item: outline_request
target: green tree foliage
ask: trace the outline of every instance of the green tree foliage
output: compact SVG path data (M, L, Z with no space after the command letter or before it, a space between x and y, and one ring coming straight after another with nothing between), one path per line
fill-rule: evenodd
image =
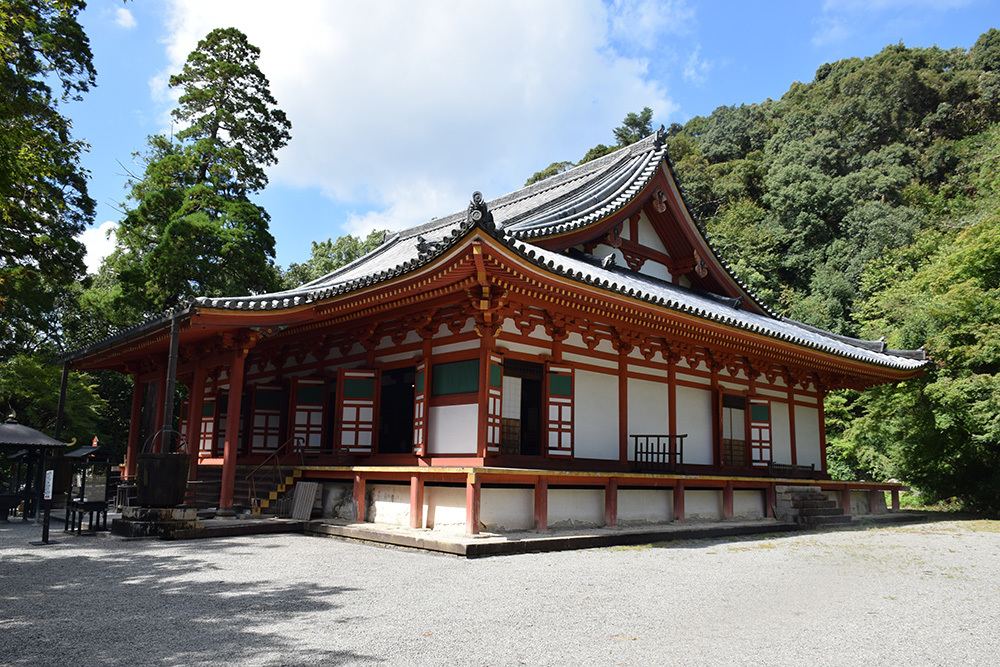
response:
M371 232L364 239L350 235L340 237L335 241L331 239L321 242L312 242L311 255L309 260L302 264L292 263L283 276L285 288L290 289L312 281L329 273L367 254L381 245L388 232L376 230Z
M86 173L80 164L80 155L87 145L71 137L71 121L59 112L60 101L77 100L94 84L95 75L89 43L76 17L85 5L82 1L26 0L4 0L0 2L0 120L0 360L24 349L35 349L48 343L49 313L57 307L62 289L83 273L83 247L75 238L93 218L94 203L87 193Z
M528 178L525 184L527 186L564 171L574 166L578 166L604 156L640 140L653 133L652 120L653 111L648 107L644 107L640 113L629 112L624 119L622 125L613 129L613 133L617 144L610 146L599 144L590 149L578 162L560 161L551 163L548 167L534 174Z
M567 161L560 162L554 162L544 169L530 176L525 183L525 186L527 186L562 172L574 166L574 163Z
M14 356L0 365L0 405L7 413L16 411L18 422L52 435L55 427L61 380L61 368L43 356L22 354ZM67 384L66 403L63 428L60 437L69 440L75 437L81 445L89 442L96 434L103 442L106 436L111 439L102 428L106 424L107 402L97 394L92 376L71 371Z
M692 213L699 217L728 263L769 304L792 317L847 335L887 336L889 348L926 347L935 362L923 378L864 392L839 392L826 399L829 469L837 478L897 479L913 484L931 501L956 496L969 508L1000 512L1000 306L1000 110L1000 32L992 28L970 49L912 49L893 44L869 59L852 58L821 66L812 82L793 84L782 98L755 105L723 107L667 132L671 155Z
M613 130L614 136L619 147L627 146L640 140L648 136L653 133L652 122L653 111L648 107L644 107L640 113L630 112L626 115L622 125Z
M280 287L279 273L273 263L274 243L266 211L248 198L268 183L264 168L277 162L276 152L289 141L290 124L270 93L268 82L255 63L260 53L238 29L215 29L197 45L180 74L171 77L170 84L182 90L174 117L183 127L176 140L162 136L150 137L143 175L132 182L130 198L135 204L117 228L117 249L109 256L84 300L86 307L117 328L199 295L215 296L270 292Z

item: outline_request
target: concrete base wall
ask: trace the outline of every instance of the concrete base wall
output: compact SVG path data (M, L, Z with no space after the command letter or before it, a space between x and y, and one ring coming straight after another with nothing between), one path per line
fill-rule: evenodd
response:
M491 532L530 531L534 526L534 490L530 488L482 488L479 528ZM604 489L567 489L550 486L548 497L548 525L551 529L600 527L605 525ZM625 526L671 522L674 510L672 489L621 489L618 494L618 524ZM466 530L465 489L461 487L428 486L424 487L423 527L436 530L461 531ZM410 507L409 486L404 484L368 484L366 491L366 521L404 526L410 526ZM723 521L722 490L686 490L685 495L685 520L690 521ZM326 483L323 495L323 517L347 520L356 518L351 485L346 483ZM766 516L765 495L762 490L736 490L733 499L734 520L762 519Z

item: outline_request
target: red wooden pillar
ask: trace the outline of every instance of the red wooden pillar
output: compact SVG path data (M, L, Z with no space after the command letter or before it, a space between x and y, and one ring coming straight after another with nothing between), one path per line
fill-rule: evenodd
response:
M366 504L366 481L364 477L361 473L356 473L354 479L353 494L353 498L356 509L356 522L360 523L366 520L365 514Z
M900 497L898 489L891 489L891 509L894 511L899 511L900 507Z
M608 527L615 527L617 524L618 498L618 482L617 478L611 478L606 482L605 489L605 525Z
M851 504L850 491L849 487L846 486L841 489L840 494L840 502L846 516L851 516Z
M186 451L190 456L189 481L196 481L198 469L200 436L205 385L207 377L207 370L200 365L195 371L189 391L187 430L187 442Z
M219 509L222 513L230 515L233 513L233 504L239 429L241 419L241 411L246 351L239 344L234 351L229 371L229 389L227 411L226 429L224 439L223 466Z
M548 500L548 479L545 477L538 477L535 483L534 490L534 528L537 530L547 530Z
M684 484L682 480L677 480L673 489L673 516L674 520L684 524L685 519L684 502Z
M134 383L130 416L130 422L125 465L125 477L132 480L135 476L140 433L144 383L140 380L138 375L133 375Z
M766 488L766 500L765 498L766 506L766 516L769 518L775 518L776 494L775 484L771 483Z
M410 524L411 528L423 528L423 504L424 486L423 482L418 475L411 475L410 484Z
M723 518L728 521L732 521L734 516L734 491L732 481L727 481L722 489L723 503Z
M473 535L479 534L481 494L481 484L475 473L469 473L466 486L466 513L467 533Z

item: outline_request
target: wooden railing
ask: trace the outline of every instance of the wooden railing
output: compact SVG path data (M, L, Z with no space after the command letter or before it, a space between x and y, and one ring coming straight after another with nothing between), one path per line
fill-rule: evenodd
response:
M279 446L245 477L248 483L248 500L252 508L259 499L256 492L257 475L261 470L267 468L266 472L270 472L272 476L272 482L276 487L282 481L281 457L298 454L298 465L304 465L305 458L303 445L305 441L302 437L293 436Z
M632 462L633 469L638 471L661 472L675 472L683 461L683 443L688 434L674 435L642 435L631 435L634 446L634 450Z

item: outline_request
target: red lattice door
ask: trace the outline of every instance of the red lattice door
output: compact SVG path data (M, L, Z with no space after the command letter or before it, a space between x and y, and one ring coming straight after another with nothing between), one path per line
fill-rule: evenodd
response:
M549 363L546 370L545 385L546 411L547 451L548 457L572 457L574 434L573 424L574 396L574 373L571 367Z
M760 397L749 397L750 461L751 465L757 467L766 467L772 458L770 403L769 399Z
M427 399L429 388L429 365L425 359L415 367L414 392L413 444L413 453L417 456L426 456L427 426Z
M496 455L501 453L502 423L503 383L503 357L490 351L487 355L487 387L487 412L486 445L488 455Z
M336 431L335 446L340 452L358 455L370 455L374 451L378 420L378 402L380 382L380 372L374 369L341 369L338 374L337 399L337 409L338 423Z

